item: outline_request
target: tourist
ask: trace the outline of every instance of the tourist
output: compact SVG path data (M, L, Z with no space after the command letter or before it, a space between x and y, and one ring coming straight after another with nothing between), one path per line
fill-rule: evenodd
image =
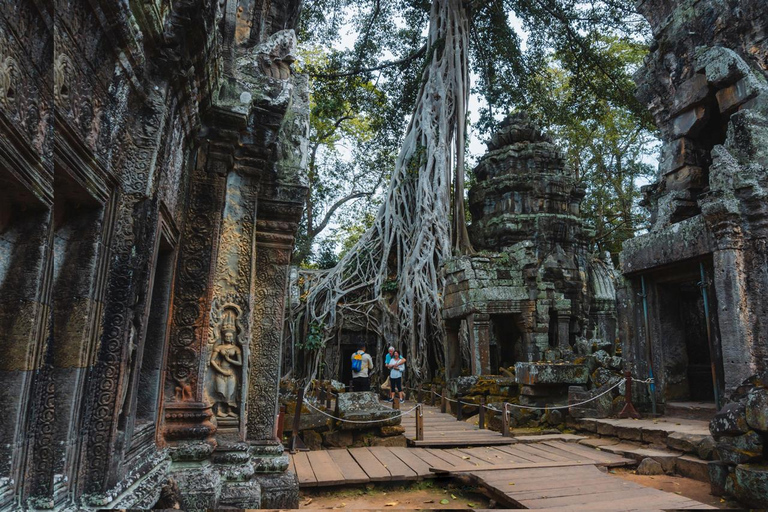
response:
M353 391L370 391L370 380L369 371L373 369L373 362L371 356L365 352L365 344L360 344L357 351L352 356L352 383Z
M393 353L395 352L395 348L393 346L389 346L388 352L385 357L385 367L388 368L388 366L392 358Z
M390 368L390 384L391 388L390 397L390 402L394 401L395 392L399 393L400 402L405 402L402 382L402 378L405 367L406 359L400 356L399 351L394 351L392 356L387 366Z

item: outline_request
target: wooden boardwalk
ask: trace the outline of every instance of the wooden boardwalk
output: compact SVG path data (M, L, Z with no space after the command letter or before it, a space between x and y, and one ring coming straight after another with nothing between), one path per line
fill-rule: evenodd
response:
M484 429L480 429L476 426L463 421L457 421L453 415L439 412L441 408L423 405L424 429L424 439L417 442L415 420L413 414L403 418L402 425L405 429L405 435L409 446L424 447L449 447L472 446L509 445L517 442L512 438L503 436L498 432Z
M635 464L633 460L573 443L558 441L542 441L502 446L451 448L364 447L321 451L300 452L291 456L291 470L296 473L301 488L335 486L373 482L405 481L442 476L465 476L481 486L501 504L508 507L554 511L641 511L677 509L709 509L714 508L681 496L647 487L612 476L597 468Z
M553 467L547 468L480 470L455 471L450 473L467 475L476 483L486 488L500 503L510 507L554 511L650 511L689 509L713 509L715 508L679 495L650 488L606 474L593 465L583 465L572 467Z
M291 455L291 470L297 474L300 487L318 487L386 481L403 481L430 478L443 474L477 468L500 469L531 469L535 468L589 465L617 466L634 464L633 460L606 452L599 451L572 443L548 442L547 443L442 449L433 448L367 447L331 450L302 452Z

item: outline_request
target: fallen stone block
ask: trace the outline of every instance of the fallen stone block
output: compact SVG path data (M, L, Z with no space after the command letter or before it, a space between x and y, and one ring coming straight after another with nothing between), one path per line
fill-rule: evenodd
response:
M745 434L733 437L725 436L718 439L717 444L717 452L721 460L733 464L741 464L762 459L763 450L763 442L761 436L754 431L750 431Z
M659 475L664 474L664 470L661 464L657 461L651 458L644 458L639 464L635 472L640 475Z
M760 508L768 508L768 465L742 464L736 467L734 474L735 485L734 486L734 495L742 502L753 507Z
M731 470L731 466L721 461L709 461L707 465L709 477L711 493L715 496L723 496L726 491L726 482Z
M745 404L745 408L746 412L745 417L747 424L752 428L756 430L768 433L768 389L754 388L748 395Z
M746 419L746 412L744 404L736 402L725 405L715 416L710 423L710 431L713 436L730 435L738 435L746 433L749 429Z

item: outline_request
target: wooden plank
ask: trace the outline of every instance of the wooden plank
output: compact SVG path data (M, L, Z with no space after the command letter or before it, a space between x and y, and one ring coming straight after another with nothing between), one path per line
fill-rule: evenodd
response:
M516 500L521 501L545 497L550 498L584 495L585 492L583 480L581 485L572 485L565 487L561 487L545 489L532 489L525 491L518 490L516 485L514 491L508 491L507 493ZM616 482L600 482L600 492L619 491L623 491L632 490L630 486L624 485L627 483L616 478Z
M342 449L338 450L328 450L327 452L329 456L334 462L341 472L345 480L345 484L367 483L371 480L365 472L346 449Z
M465 448L460 448L460 451L481 459L491 464L498 464L510 461L504 458L503 453L491 447L467 447Z
M514 462L542 462L542 457L537 457L523 451L519 450L517 445L513 446L500 446L495 448L505 453L513 458L520 459Z
M411 449L403 447L393 447L389 450L395 455L412 470L413 470L416 475L420 477L427 477L434 475L429 471L430 465L414 453L415 449Z
M441 450L426 448L411 448L407 450L412 453L418 457L423 461L430 467L436 464L441 465L447 462L443 459L435 455L434 451L441 451Z
M476 469L482 467L490 466L486 463L482 461L478 462L473 462L467 459L462 458L462 456L454 452L454 450L449 450L443 449L441 450L434 450L432 453L448 463L439 465L441 467L449 467L453 466L458 467L472 467Z
M568 467L584 465L593 465L593 462L574 462L550 462L509 464L481 466L469 465L448 467L447 463L445 466L434 466L430 468L431 471L439 473L467 473L465 472L476 473L481 471L500 470L513 470L537 468L564 467Z
M348 450L350 454L365 472L371 481L387 481L391 480L391 475L387 469L381 463L369 450L368 448L362 447L360 448L352 448Z
M345 483L345 479L341 471L325 450L307 452L308 459L316 479L318 486L329 485L336 485Z
M504 482L502 486L505 492L517 489L518 485L536 484L543 485L543 481L556 483L560 481L573 480L579 480L583 483L597 481L605 476L593 465L587 464L554 467L528 468L521 470L507 470L495 472L483 472L473 473L487 482L493 484L498 481ZM509 485L514 482L514 487Z
M317 481L308 459L307 454L309 452L298 452L293 455L296 472L300 487L316 486Z
M390 451L390 447L371 447L369 449L374 455L391 474L391 480L410 480L418 478L416 472L414 471L398 457Z
M626 503L627 500L634 498L640 498L647 502L649 498L653 498L653 490L649 488L639 489L624 489L608 491L604 492L601 488L594 486L589 486L588 494L550 498L545 497L533 499L520 500L520 503L529 508L549 508L573 505L586 504L594 504L602 502L609 502L619 507Z
M559 449L584 458L588 458L597 461L602 465L610 466L635 464L635 461L610 453L603 451L599 451L574 443L552 442L545 442L544 445Z
M562 462L572 460L576 460L576 457L571 454L567 454L570 456L566 456L556 453L557 450L550 447L547 447L550 451L536 445L519 444L514 447L522 452L545 461L547 460L552 461L558 461Z

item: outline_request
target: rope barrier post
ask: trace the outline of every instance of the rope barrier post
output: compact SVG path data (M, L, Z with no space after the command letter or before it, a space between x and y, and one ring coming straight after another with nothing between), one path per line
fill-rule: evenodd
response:
M299 436L301 413L303 407L304 395L304 388L299 388L297 396L296 407L293 418L289 452L293 454L297 453L299 451L308 451L308 450Z
M632 401L632 377L630 371L625 371L625 404L622 410L618 415L619 418L626 418L628 417L638 419L641 417L640 415L634 407Z
M423 389L422 384L419 384L418 387L417 400L419 404L423 403Z
M435 406L435 396L436 398L435 386L433 383L430 387L430 392L431 390L430 397L430 406Z
M457 400L457 410L456 417L457 421L463 421L463 403L459 400Z
M509 418L508 404L505 401L502 408L502 437L510 437Z
M393 404L393 409L398 410L400 409L400 403L399 394L397 391L394 395Z
M416 440L421 442L424 438L423 423L423 404L419 403L416 412Z
M326 390L323 386L317 390L317 395L318 402L322 403L326 401Z
M441 413L446 413L447 408L446 389L445 387L442 388L441 405Z
M480 399L478 423L479 429L485 429L485 397L481 395Z
M330 410L331 406L331 400L333 392L332 391L332 387L330 383L328 383L326 387L326 409Z

